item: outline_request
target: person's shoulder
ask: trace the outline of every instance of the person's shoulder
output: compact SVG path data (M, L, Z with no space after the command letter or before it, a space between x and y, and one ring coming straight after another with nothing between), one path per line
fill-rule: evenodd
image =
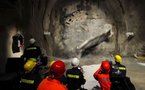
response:
M51 88L53 89L51 90L66 90L68 89L64 86L66 85L64 85L58 80L54 79L49 81L52 83L49 83L50 87ZM51 84L51 85L50 86L50 84Z
M35 47L40 49L40 46L36 45L35 46Z
M57 87L58 89L59 90L67 90L66 86L60 83L60 85L59 83Z
M31 47L33 46L29 45L26 47L26 49Z
M120 66L125 67L127 67L125 65L121 64L120 65Z
M121 64L115 64L117 63L113 64L112 63L112 67L117 67Z
M75 67L70 70L77 72L80 72L81 68L82 67Z
M37 44L33 44L31 45L30 46L30 47L34 47L38 49L40 49L40 46L36 45Z
M80 71L80 70L76 68L72 68L67 70L66 69L66 73L79 73Z
M72 69L67 69L66 72L70 72L74 69L70 68Z
M45 78L41 81L46 82L50 80L46 78Z

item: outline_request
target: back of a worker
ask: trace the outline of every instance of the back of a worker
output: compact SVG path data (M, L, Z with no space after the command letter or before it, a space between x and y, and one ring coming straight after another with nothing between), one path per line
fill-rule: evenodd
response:
M40 76L39 72L39 68L35 59L32 58L28 60L27 61L24 65L24 69L25 71L23 75L21 76L19 90L36 90L37 88L37 87L41 81L42 79Z
M126 71L127 71L125 66L121 64L122 60L122 59L121 55L116 55L114 56L115 64L112 65L111 78L110 79L112 83L111 90L135 90L132 88L134 88L133 84L129 81L131 80L126 76Z
M100 68L95 72L93 76L94 76L94 77L99 83L101 87L101 90L111 90L110 87L111 89L110 75L109 76L110 68L110 64L108 60L104 61L102 61Z
M67 70L66 73L67 82L67 86L69 90L82 90L81 84L82 85L84 85L86 81L84 78L84 76L80 66L79 65L79 60L76 58L74 58L71 63L73 67L73 68Z
M122 60L122 57L119 55L115 55L114 60L115 58L115 64L112 65L112 68L111 77L116 78L114 77L119 78L125 78L126 76L126 71L127 73L126 68L125 66L121 64Z
M36 40L33 38L32 37L29 41L30 45L25 48L24 51L23 57L27 59L32 58L36 58L36 59L41 55L41 51L40 47L36 45Z
M38 89L36 90L67 90L65 86L64 85L63 86L61 82L55 79L47 78L45 78L39 85Z
M58 60L54 62L50 68L50 71L48 77L42 80L37 89L38 90L67 90L67 89L60 81L60 80L64 74L65 70L65 66L64 62L63 62L59 60Z

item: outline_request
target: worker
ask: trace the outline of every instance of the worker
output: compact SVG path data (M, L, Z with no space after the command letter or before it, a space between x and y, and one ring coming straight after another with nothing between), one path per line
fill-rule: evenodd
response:
M115 60L115 64L112 65L112 73L114 77L126 77L126 67L125 66L121 64L122 60L122 57L119 55L115 55L114 58Z
M112 65L111 74L109 75L111 75L110 79L112 83L111 88L111 90L135 90L135 87L131 81L129 77L126 76L126 72L127 72L126 68L127 67L121 64L122 60L122 59L121 55L118 54L114 56L115 64Z
M131 83L129 78L127 77L126 76L126 66L125 66L121 64L122 60L122 57L118 54L114 56L115 64L112 65L111 74L111 75L110 79L112 83L111 90L135 90L130 88L133 86L134 87L132 83Z
M68 84L67 83L67 81L65 75L63 75L60 80L60 82L64 85ZM50 66L49 67L53 66L52 65L55 61L56 60L51 60L50 62Z
M93 76L94 76L95 79L99 82L101 89L102 90L110 90L111 86L110 77L110 73L109 75L110 71L110 64L108 60L104 60L106 61L102 61L100 68L95 72Z
M39 70L36 60L34 59L36 58L30 58L30 60L29 58L25 64L24 63L24 68L25 72L22 76L20 80L20 89L18 90L36 90L37 88L37 87L41 81L43 79L40 77Z
M67 84L68 90L81 90L79 89L84 90L85 90L85 89L81 87L81 86L85 84L86 80L85 81L84 76L82 70L82 68L78 65L80 64L80 60L77 58L73 58L71 62L72 68L67 70L66 73Z
M45 73L44 75L46 76L44 77L47 77L49 72L49 70L52 65L56 60L50 60L48 66L47 70L48 69ZM67 84L67 81L65 75L63 75L60 80L61 83L65 85Z
M30 45L25 48L24 51L23 57L27 59L26 60L30 58L34 58L38 59L39 56L41 56L41 50L39 46L35 45L36 44L36 40L33 38L32 37L29 41Z
M60 80L64 74L65 70L65 63L64 62L60 60L56 60L51 66L48 74L48 77L47 77L41 81L42 82L38 85L37 90L66 90L68 89L64 86L66 85L63 85L60 81Z

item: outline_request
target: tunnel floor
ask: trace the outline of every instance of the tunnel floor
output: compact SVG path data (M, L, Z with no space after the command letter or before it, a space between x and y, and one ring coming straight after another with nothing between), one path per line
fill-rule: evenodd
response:
M136 59L133 57L123 57L123 61L122 63L126 66L127 70L127 76L130 77L131 82L133 83L136 89L137 90L145 90L145 85L144 87L145 81L145 77L144 79L145 73L144 68L145 66L138 63L142 62L140 63L145 63L145 61L141 61ZM80 59L81 61L81 65L84 66L82 65L87 65L100 64L102 61L107 59L112 61L114 60L112 56L111 58L111 54L110 56L108 55L103 55L95 56L97 55L93 56L95 55L89 55L87 56L86 56ZM6 79L13 77L11 76L15 77L13 73L12 75L10 74L6 76L5 74L5 77L0 77L2 80ZM66 64L67 68L70 68L70 60L64 60ZM7 85L7 83L6 81L4 84L5 85ZM11 85L11 83L8 83L9 84ZM7 81L8 81L9 80L5 80Z
M141 62L141 63L145 63L145 61L139 60L135 59L137 58L131 57L123 57L122 65L123 64L126 66L127 70L127 76L130 77L131 81L134 85L136 89L137 90L145 90L145 86L144 83L145 85L145 80L144 75L145 77L145 72L144 70L145 66L143 65L137 64ZM91 55L84 58L81 59L81 64L84 65L98 64L102 62L101 61L105 60L107 59L112 61L114 60L111 56L107 55L91 56Z

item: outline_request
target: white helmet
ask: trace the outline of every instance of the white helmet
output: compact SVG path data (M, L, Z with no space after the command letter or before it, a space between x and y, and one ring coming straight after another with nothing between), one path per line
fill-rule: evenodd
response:
M18 34L21 34L21 32L19 31L15 32Z
M71 62L71 65L76 67L79 66L80 62L81 61L77 58L73 58Z
M29 41L30 44L33 44L37 41L33 38L31 38Z

